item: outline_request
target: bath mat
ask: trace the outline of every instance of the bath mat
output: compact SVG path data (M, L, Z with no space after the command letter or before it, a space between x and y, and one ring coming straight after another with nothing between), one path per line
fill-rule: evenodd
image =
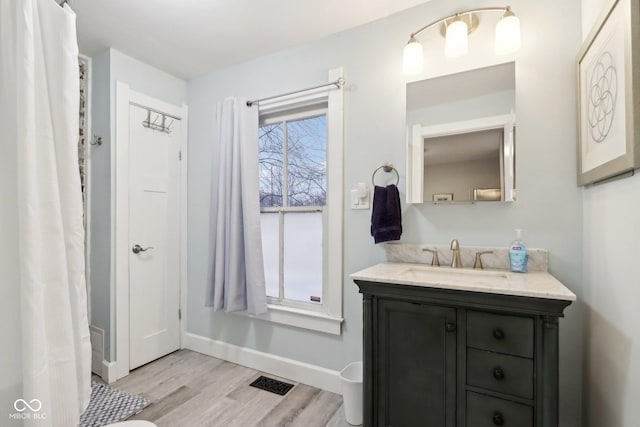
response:
M81 414L79 427L97 427L121 421L137 413L150 404L150 401L140 396L129 394L100 383L93 383L89 405L83 414Z
M263 376L261 376L249 385L251 386L274 393L281 395L285 395L294 385L277 380Z

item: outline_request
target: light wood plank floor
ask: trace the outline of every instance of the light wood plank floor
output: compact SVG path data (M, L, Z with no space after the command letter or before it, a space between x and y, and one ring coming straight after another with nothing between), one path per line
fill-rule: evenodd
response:
M341 396L336 394L285 379L263 374L295 385L284 397L248 385L263 373L188 350L180 350L132 371L127 377L110 385L122 391L141 395L152 401L151 405L130 419L140 419L152 421L160 427L204 426L247 427L255 426L266 427L296 426L305 427L323 426L336 427L349 427L345 420Z

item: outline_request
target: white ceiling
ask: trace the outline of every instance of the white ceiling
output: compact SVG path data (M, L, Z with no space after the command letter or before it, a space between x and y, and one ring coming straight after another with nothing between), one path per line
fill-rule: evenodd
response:
M394 13L423 3L428 0L68 0L76 15L80 53L91 56L111 47L181 78L189 80L209 72L289 47L299 45L388 16Z

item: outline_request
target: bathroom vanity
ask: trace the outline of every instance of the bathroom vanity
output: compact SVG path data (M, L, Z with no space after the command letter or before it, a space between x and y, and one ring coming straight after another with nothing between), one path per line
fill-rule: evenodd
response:
M558 318L563 316L563 310L577 297L546 271L518 274L500 270L484 271L431 267L421 264L388 262L376 265L351 275L363 295L364 337L364 426L405 427L419 426L474 427L479 426L558 427Z

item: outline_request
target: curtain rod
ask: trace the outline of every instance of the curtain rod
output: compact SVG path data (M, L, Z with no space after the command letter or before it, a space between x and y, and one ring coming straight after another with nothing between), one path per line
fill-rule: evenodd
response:
M286 93L272 96L256 100L246 102L246 106L250 107L254 104L257 104L263 101L269 100L298 93L335 85L338 88L342 87L345 83L344 77L337 78L337 80L316 86L304 89L293 91Z

